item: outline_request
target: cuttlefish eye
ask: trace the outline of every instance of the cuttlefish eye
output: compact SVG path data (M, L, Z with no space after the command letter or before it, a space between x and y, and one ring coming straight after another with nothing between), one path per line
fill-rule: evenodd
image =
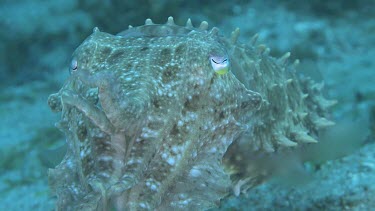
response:
M215 56L210 56L210 59L211 65L214 70L217 74L222 75L228 73L229 69L229 61L227 57Z
M76 59L73 59L71 62L69 70L71 73L77 71L78 67L78 63Z

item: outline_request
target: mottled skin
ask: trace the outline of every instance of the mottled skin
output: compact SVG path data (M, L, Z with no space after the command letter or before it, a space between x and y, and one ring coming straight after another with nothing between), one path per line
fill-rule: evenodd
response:
M199 29L193 28L189 21L186 27L176 26L170 17L166 25L156 25L147 19L146 25L129 29L117 35L111 35L97 30L81 44L73 54L70 78L59 92L50 96L49 103L53 111L62 111L62 118L58 125L67 135L68 151L62 163L50 172L51 185L58 196L57 208L61 210L107 210L113 208L120 210L140 210L145 209L168 210L203 210L214 206L219 200L232 192L233 186L253 183L260 173L252 171L251 162L245 158L254 151L270 152L295 145L299 142L314 142L317 131L316 121L324 121L318 117L326 114L319 102L321 94L315 93L309 80L301 84L291 71L252 46L237 43L238 32L234 32L231 42L217 34L217 29L206 31L207 25L204 21ZM228 59L231 65L228 74L218 74L211 65L210 57Z

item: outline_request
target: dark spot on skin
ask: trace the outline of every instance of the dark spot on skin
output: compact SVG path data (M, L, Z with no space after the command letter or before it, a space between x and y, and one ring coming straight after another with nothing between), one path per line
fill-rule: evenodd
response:
M132 69L133 65L132 63L127 63L123 64L123 71L126 72L127 72Z
M145 51L149 49L149 47L145 47L147 46L143 47L139 50L141 51Z
M179 133L179 129L178 129L176 124L175 123L170 133L172 135L177 135Z
M85 125L84 124L80 124L79 126L78 124L77 132L77 136L79 140L79 141L83 142L86 139L87 135L87 130Z
M105 172L103 171L108 171L108 169L109 169L113 170L114 168L114 164L112 160L107 161L105 160L98 160L96 164L96 166L98 169L99 170Z
M85 175L85 176L89 174L90 174L91 170L93 167L93 163L90 158L91 157L86 156L82 158L81 157L81 162L84 167L82 170L83 170L83 175ZM81 151L84 150L83 147L80 149Z
M181 112L182 115L185 116L187 111L186 110L184 107Z
M166 48L165 48L160 51L160 55L158 56L156 62L154 62L158 64L158 65L163 67L164 66L169 62L170 62L172 58L171 51L170 49Z
M259 107L261 104L262 98L259 96L253 96L250 98L246 99L240 103L240 108L243 109L255 108L259 108Z
M176 79L176 75L178 71L179 71L177 66L166 66L164 69L163 73L162 74L162 79L163 83L168 83L172 81L175 81Z
M116 63L121 62L122 58L123 60L123 56L125 53L125 51L121 50L117 50L115 51L111 54L109 56L107 60L108 63L112 64Z
M361 92L357 91L355 94L355 99L356 103L360 103L363 102L365 97L364 96Z
M216 109L215 108L213 113L214 115L215 121L220 121L226 117L225 112L225 111L220 110Z
M221 119L224 119L225 115L224 116L224 111L221 111L219 115L220 120Z
M160 102L158 100L154 99L153 102L152 102L155 108L159 108L160 106Z
M212 77L210 81L210 85L212 85L214 82L214 77Z
M91 70L95 71L99 69L97 63L96 63L91 66Z
M103 56L109 55L112 51L113 50L109 47L104 47L104 49L102 51Z
M152 130L156 130L160 129L160 122L149 122L147 126L148 128Z
M178 45L175 49L175 55L180 56L182 56L186 51L186 46L185 44L182 44Z
M251 102L247 101L243 101L245 102L242 102L240 107L242 108L240 109L244 109L250 105L251 105Z
M275 105L271 107L272 111L272 113L277 114L279 111L278 107Z
M196 95L194 95L191 100L189 100L185 101L184 106L184 108L188 111L194 111L198 110L201 106L199 103L199 97Z

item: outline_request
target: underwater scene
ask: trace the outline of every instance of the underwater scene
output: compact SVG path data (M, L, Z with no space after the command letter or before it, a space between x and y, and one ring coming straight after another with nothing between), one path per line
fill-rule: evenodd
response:
M294 0L173 1L67 0L1 0L0 5L0 202L0 210L243 210L375 210L375 21L375 2L371 0L302 1Z

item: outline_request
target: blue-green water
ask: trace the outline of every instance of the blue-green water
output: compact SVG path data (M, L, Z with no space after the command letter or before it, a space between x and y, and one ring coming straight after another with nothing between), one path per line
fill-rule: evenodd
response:
M303 72L317 80L326 82L326 96L339 100L333 111L333 117L339 123L334 131L324 138L331 140L330 144L318 146L310 164L306 163L298 169L288 169L295 177L287 178L277 177L239 197L232 197L222 202L221 209L239 210L372 210L375 204L373 197L375 190L375 152L372 134L375 130L375 2L370 0L358 1L328 1L316 0L303 3L297 0L273 1L156 1L81 1L3 0L0 5L0 144L0 210L53 210L55 199L48 187L47 170L57 165L65 154L65 142L62 133L53 125L59 118L59 114L52 113L47 104L47 95L57 92L67 77L71 54L74 50L92 31L96 25L104 32L116 33L125 29L130 25L143 25L146 18L152 18L155 23L165 23L169 15L173 16L177 24L183 25L189 17L196 26L203 20L208 21L210 27L217 26L223 35L228 36L238 26L241 30L240 40L247 42L253 34L259 33L259 43L264 43L271 48L271 55L280 56L290 50L293 59L299 58ZM301 183L297 182L302 177L308 179Z

